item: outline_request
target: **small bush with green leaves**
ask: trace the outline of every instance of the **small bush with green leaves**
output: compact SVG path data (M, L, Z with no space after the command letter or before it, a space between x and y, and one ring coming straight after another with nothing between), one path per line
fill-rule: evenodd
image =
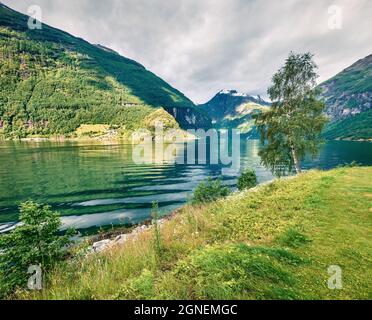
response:
M238 189L241 190L249 189L254 187L257 186L257 177L255 171L250 169L246 169L241 175L238 180Z
M64 253L63 248L70 243L71 230L64 237L58 234L61 221L58 213L52 211L49 206L45 206L29 201L20 205L20 218L21 224L12 231L6 234L0 236L0 297L8 295L18 287L25 288L29 276L27 272L29 267L35 265L40 266L43 271L47 271L59 260L63 258Z
M193 196L193 204L203 204L212 202L229 195L230 191L228 187L223 186L221 179L214 180L210 177L209 179L200 183L195 190Z

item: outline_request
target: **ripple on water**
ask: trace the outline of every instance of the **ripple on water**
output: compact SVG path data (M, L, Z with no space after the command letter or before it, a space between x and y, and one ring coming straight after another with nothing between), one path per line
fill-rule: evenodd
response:
M65 227L73 226L81 229L111 225L121 225L123 221L140 222L149 218L153 201L157 201L163 213L172 211L186 202L192 191L203 179L220 175L222 166L218 165L178 165L167 162L154 164L136 165L132 160L131 145L123 145L119 144L108 146L101 144L85 144L70 142L55 143L51 142L30 143L20 142L0 142L0 232L13 227L19 203L31 199L43 203L48 203L62 214ZM327 142L317 159L307 159L303 165L305 169L316 168L328 169L336 166L354 161L366 165L372 165L372 142ZM256 170L259 182L263 182L273 179L272 175L260 165L259 150L259 142L242 140L241 157L241 168L250 167ZM236 184L236 177L225 177L222 183L233 188Z

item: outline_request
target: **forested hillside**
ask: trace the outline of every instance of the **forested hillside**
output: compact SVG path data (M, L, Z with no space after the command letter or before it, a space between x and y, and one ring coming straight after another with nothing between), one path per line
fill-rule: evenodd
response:
M326 112L330 118L331 122L325 130L324 135L327 139L372 139L372 120L371 116L372 100L372 54L362 59L361 59L332 78L319 86L323 92L322 94L327 106Z
M32 134L63 134L70 133L84 123L118 125L129 130L142 127L142 120L157 108L162 107L167 110L177 111L182 108L178 122L185 127L208 124L208 118L200 112L189 99L138 63L100 46L94 46L83 40L43 24L41 30L29 30L27 25L28 17L12 10L0 4L0 130L7 136L23 137Z
M362 113L333 122L329 123L322 135L327 139L332 140L336 139L365 140L372 140L372 110L369 110Z

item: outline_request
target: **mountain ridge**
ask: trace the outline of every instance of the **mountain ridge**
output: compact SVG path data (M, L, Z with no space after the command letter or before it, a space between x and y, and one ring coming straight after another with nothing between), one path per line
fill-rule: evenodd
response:
M372 54L364 58L360 59L331 78L318 86L322 91L322 97L324 98L327 105L327 114L333 119L337 120L360 113L369 109L372 107Z
M364 58L360 59L331 78L317 86L320 91L320 98L324 100L326 107L325 113L329 117L330 121L323 133L323 137L327 139L366 140L372 140L372 54ZM237 128L241 129L243 134L247 134L249 138L259 138L254 129L254 122L249 111L262 112L271 105L259 96L255 97L248 94L229 89L220 91L208 102L199 106L205 110L212 119L214 126L221 128Z
M183 94L137 62L122 56L108 48L91 44L64 31L42 24L42 29L29 30L27 24L29 17L11 9L2 3L0 9L0 54L2 58L0 85L0 121L2 129L7 134L16 133L17 137L29 134L65 134L73 131L83 123L104 123L112 125L121 125L129 130L141 127L141 121L155 109L163 108L176 118L183 128L208 126L210 120L194 103Z
M367 140L372 139L372 53L364 58L360 59L317 87L322 91L321 96L324 100L326 104L326 114L330 117L330 122L324 131L323 136L327 139Z
M243 104L248 103L253 103L265 106L271 105L259 96L255 96L245 93L238 92L237 90L231 89L223 89L218 92L212 99L205 103L198 106L206 111L213 121L217 121L221 120L226 116L230 115L236 112L236 108Z
M208 115L212 120L213 125L217 128L232 129L238 128L242 134L251 139L255 139L259 137L257 130L255 129L253 116L258 113L266 111L270 107L270 103L264 100L259 96L255 96L245 93L238 92L237 90L225 89L220 91L208 102L198 106L206 111Z

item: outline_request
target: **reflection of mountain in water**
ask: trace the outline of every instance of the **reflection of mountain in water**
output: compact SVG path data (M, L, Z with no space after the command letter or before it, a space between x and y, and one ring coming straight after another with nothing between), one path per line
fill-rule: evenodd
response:
M47 142L32 144L10 142L1 145L0 161L7 164L0 168L0 222L14 221L16 218L17 206L21 201L29 199L50 204L65 216L63 220L67 227L72 225L82 228L105 225L138 222L149 217L152 204L155 200L163 212L167 213L183 205L197 184L208 177L220 175L222 166L218 165L181 164L181 158L188 153L183 144L167 145L164 154L154 147L152 157L145 159L145 164L137 165L132 160L132 145L115 145L64 143L55 143ZM225 180L226 184L234 185L233 177Z
M135 165L132 160L132 145L111 145L45 142L37 144L13 142L0 143L0 217L0 230L7 223L17 220L17 206L20 202L30 199L43 203L49 203L64 216L63 220L66 226L75 226L82 229L102 226L123 224L142 221L150 216L152 202L157 201L161 210L165 213L183 205L199 182L210 176L216 177L221 174L222 165L177 164L178 152L157 162L148 161L148 164ZM372 164L372 144L353 142L329 142L324 148L320 158L314 161L309 160L304 163L305 168L315 167L328 168L355 161L365 164ZM241 149L241 167L254 167L261 182L272 179L271 174L260 165L260 160L258 156L259 142L242 140ZM225 177L224 183L233 187L236 182L236 177ZM183 151L184 145L176 145L176 150ZM214 147L212 152L219 152Z

